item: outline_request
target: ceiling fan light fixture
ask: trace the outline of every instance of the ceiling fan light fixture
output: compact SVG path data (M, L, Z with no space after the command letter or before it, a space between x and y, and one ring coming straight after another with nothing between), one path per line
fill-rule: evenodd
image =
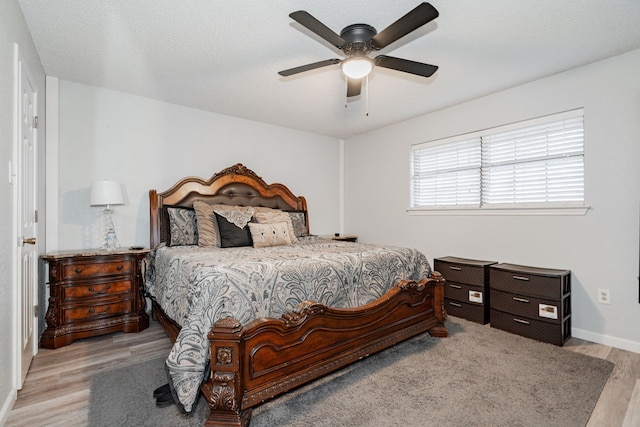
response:
M346 59L341 64L341 70L348 78L359 79L363 78L371 72L373 68L373 61L366 57L360 56Z

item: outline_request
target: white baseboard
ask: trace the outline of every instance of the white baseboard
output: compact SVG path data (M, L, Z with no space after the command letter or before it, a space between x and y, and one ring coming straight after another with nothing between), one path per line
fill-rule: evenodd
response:
M582 339L596 343L606 345L640 354L640 342L637 342L607 335L600 334L585 330L574 328L572 328L572 336L576 338Z
M4 426L8 419L10 410L11 410L17 398L17 390L13 387L10 392L2 406L0 410L0 426Z

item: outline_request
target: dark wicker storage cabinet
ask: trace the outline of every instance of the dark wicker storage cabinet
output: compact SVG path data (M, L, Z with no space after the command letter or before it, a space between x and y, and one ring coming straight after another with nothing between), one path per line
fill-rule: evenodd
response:
M541 341L561 346L571 337L571 279L570 270L547 269L502 263L490 266L490 308L491 326L503 330Z
M434 260L434 269L442 274L446 280L445 287L445 306L447 313L453 316L464 318L477 323L484 324L489 323L489 311L490 307L489 298L489 266L497 262L484 261L453 257L443 257Z

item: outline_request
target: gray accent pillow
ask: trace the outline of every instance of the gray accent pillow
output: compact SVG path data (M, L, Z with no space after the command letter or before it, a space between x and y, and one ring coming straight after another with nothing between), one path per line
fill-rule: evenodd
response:
M168 207L167 211L169 222L169 234L167 244L169 246L194 245L198 245L198 239L197 220L195 211L193 209Z
M296 238L302 237L308 233L306 226L306 211L301 210L299 211L286 211L289 216L291 220L294 232Z

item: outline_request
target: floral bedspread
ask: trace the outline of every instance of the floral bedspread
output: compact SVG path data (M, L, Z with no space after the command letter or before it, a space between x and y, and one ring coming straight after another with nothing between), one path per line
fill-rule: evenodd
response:
M189 246L166 247L162 246L152 253L152 261L146 276L146 290L182 328L165 363L176 395L185 412L190 412L197 397L209 357L207 334L217 319L232 317L244 324L259 317L279 317L304 300L312 300L337 308L357 307L379 298L400 279L420 279L428 277L431 271L428 261L421 252L408 248L319 240L300 242L294 245L259 248L248 247L232 248L220 248Z

